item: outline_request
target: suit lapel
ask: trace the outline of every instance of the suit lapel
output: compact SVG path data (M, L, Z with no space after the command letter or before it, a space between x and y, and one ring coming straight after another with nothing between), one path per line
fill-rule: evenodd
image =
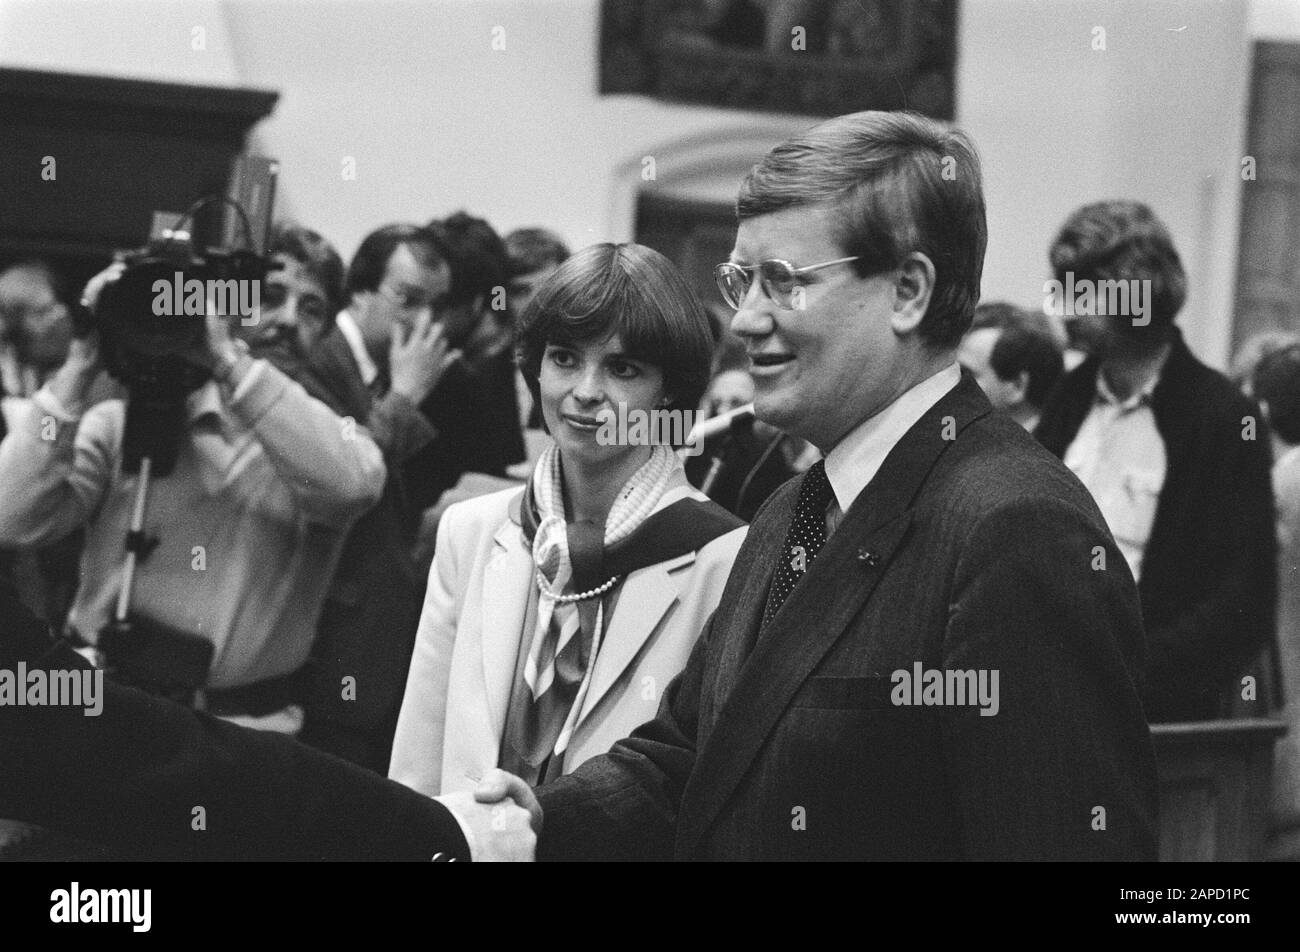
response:
M312 353L309 366L316 376L336 399L344 413L352 415L363 425L368 420L372 403L372 396L362 379L360 370L343 334L335 328L320 339Z
M631 573L625 583L596 659L590 687L577 722L579 726L620 677L679 596L681 582L671 572L694 562L695 553L687 554ZM621 605L635 606L635 611L618 609Z
M688 856L740 783L765 740L805 680L844 633L871 596L911 526L911 505L935 463L962 429L992 409L971 376L964 370L961 382L924 415L893 448L874 479L853 504L808 573L791 594L757 642L749 658L733 673L734 683L700 752L684 792L679 817L679 852ZM742 642L760 619L770 580L769 567L759 583L748 582L727 641ZM768 567L779 557L793 509L795 489L786 500L778 525L763 547ZM738 649L728 643L726 654Z

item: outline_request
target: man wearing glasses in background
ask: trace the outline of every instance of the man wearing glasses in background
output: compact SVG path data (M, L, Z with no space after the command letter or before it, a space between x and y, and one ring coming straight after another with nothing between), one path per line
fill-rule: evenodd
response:
M913 114L866 112L832 119L771 151L741 184L735 250L716 272L722 295L736 311L731 327L749 347L757 418L816 445L825 459L776 492L755 516L717 609L682 674L664 691L658 715L608 752L533 795L518 777L492 770L476 791L481 807L506 794L541 818L540 859L866 860L1154 859L1157 787L1152 750L1135 683L1143 650L1136 586L1085 487L1018 425L997 413L954 355L978 299L987 231L978 160L966 135Z
M460 351L449 348L449 338L465 334L447 303L453 280L446 248L434 233L413 225L396 224L379 228L363 240L340 287L348 302L313 353L309 376L336 412L367 428L384 455L388 476L381 502L353 526L326 600L310 665L303 741L381 773L385 773L421 605L424 581L411 553L419 514L405 471L410 461L434 444L440 434L421 408Z

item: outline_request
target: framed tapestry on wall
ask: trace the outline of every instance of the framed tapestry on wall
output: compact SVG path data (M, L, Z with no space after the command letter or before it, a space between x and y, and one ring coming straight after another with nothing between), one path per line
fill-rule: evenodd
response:
M832 115L867 109L910 109L938 119L953 119L957 0L603 0L600 48L600 92L643 94L674 101L740 109Z

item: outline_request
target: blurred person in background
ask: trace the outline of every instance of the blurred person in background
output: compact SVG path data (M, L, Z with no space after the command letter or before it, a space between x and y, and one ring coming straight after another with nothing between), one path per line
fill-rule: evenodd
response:
M527 458L516 392L516 370L513 349L514 322L506 286L511 268L503 241L485 220L458 212L444 219L436 219L427 226L446 250L451 282L442 313L451 343L463 350L421 408L438 431L438 438L413 457L404 468L415 506L424 511L416 543L416 558L422 572L427 572L436 542L438 522L446 508L456 502L520 484L526 475L511 470Z
M1292 332L1279 330L1268 330L1255 333L1245 340L1237 349L1230 360L1227 376L1248 398L1255 399L1254 380L1256 370L1263 360L1273 354L1300 343L1300 336Z
M1268 354L1259 361L1249 382L1265 416L1271 434L1275 460L1272 471L1277 517L1278 562L1277 671L1282 683L1283 716L1291 728L1275 745L1269 859L1300 860L1300 698L1296 697L1300 690L1300 340Z
M504 243L486 221L461 212L430 222L428 226L446 248L451 280L444 313L450 342L463 350L463 357L454 363L422 407L439 433L439 439L408 463L408 477L420 509L431 506L466 473L485 474L505 481L508 467L526 458L515 390L514 327L506 286L511 271Z
M24 260L0 271L0 440L26 416L32 396L65 361L72 336L76 290L60 273L44 261ZM38 615L57 627L62 625L78 584L78 564L82 539L78 531L41 549L0 552L0 574L11 578L26 603L33 607ZM100 375L88 399L92 404L117 394L117 388L106 375Z
M5 422L13 426L10 398L26 398L35 393L65 360L72 337L72 310L75 298L63 279L51 266L40 260L27 260L0 271L0 381L5 399Z
M971 328L958 348L958 361L970 370L996 410L1004 412L1031 433L1036 426L1045 400L1064 372L1063 348L1053 335L1044 315L1026 311L1001 301L977 306Z
M1149 721L1210 720L1222 715L1241 689L1237 679L1274 636L1276 576L1271 456L1266 435L1247 424L1259 418L1258 409L1223 376L1194 358L1174 321L1186 298L1187 278L1169 232L1146 205L1131 201L1105 201L1081 207L1066 220L1048 253L1057 286L1096 289L1092 306L1076 308L1067 326L1072 338L1090 357L1066 376L1045 407L1035 436L1077 475L1095 499L1139 586L1146 632L1144 707ZM1119 282L1129 289L1127 313L1111 313L1102 282Z
M541 283L555 271L570 255L568 247L558 235L544 228L530 227L514 230L504 237L504 241L510 267L510 278L508 286L508 300L515 321L521 316ZM535 407L526 381L521 371L516 372L516 388L522 423L527 429L538 429L542 427L540 408Z

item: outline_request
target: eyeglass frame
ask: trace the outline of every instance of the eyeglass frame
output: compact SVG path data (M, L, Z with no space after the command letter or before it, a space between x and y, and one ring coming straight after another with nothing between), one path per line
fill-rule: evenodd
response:
M734 305L729 298L723 284L724 269L733 269L737 271L757 273L759 283L768 299L783 310L792 311L796 309L793 303L787 304L777 299L770 290L768 282L762 277L761 270L766 264L777 264L785 267L793 278L837 265L859 260L863 257L856 255L797 268L788 260L776 258L766 259L753 266L742 266L730 261L721 263L715 266L714 271L715 282L725 303L735 310L739 310L744 298ZM752 276L745 291L746 297L755 280Z

